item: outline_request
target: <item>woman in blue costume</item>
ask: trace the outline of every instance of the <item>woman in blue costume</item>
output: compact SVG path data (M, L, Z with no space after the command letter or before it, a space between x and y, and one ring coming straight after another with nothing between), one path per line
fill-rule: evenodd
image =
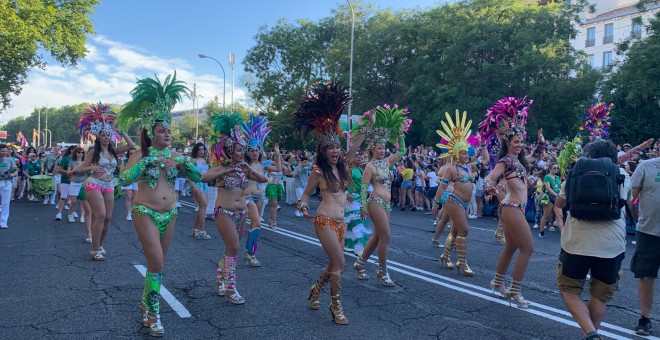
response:
M180 172L193 181L200 181L201 173L188 158L170 151L172 139L170 127L171 119L170 113L175 104L189 91L182 81L176 81L176 72L172 78L168 75L163 85L158 79L147 78L139 80L132 92L132 102L127 103L122 110L122 119L129 120L137 108L141 127L141 150L130 157L127 165L120 175L122 186L138 181L138 190L134 198L133 213L133 222L144 251L147 264L141 307L142 315L141 321L144 327L148 327L152 336L164 336L164 329L160 320L160 291L164 266L173 235L175 222L178 212L176 205L177 199L174 189L174 184Z
M391 234L390 230L391 194L392 173L390 167L398 162L403 156L406 150L404 135L413 120L406 118L407 109L399 109L397 105L391 107L386 104L370 111L365 114L376 117L374 127L367 135L367 151L371 160L367 165L362 180L360 197L362 217L368 212L374 226L374 234L365 247L363 252L353 266L357 273L359 279L364 280L368 279L365 269L366 263L373 252L377 250L378 256L378 264L377 276L383 285L389 287L395 286L394 282L390 277L387 268L387 255ZM386 145L388 141L398 148L397 153L386 157ZM367 192L369 185L373 185L373 192L368 196Z
M353 186L348 189L348 194L345 206L344 220L347 225L347 230L344 243L344 251L353 251L356 255L361 256L372 232L368 227L368 222L361 217L360 194L361 190L364 167L366 159L364 153L359 153L353 160L351 168L352 174Z
M244 160L245 142L239 125L241 114L236 113L231 115L225 114L215 114L212 123L217 142L212 148L211 159L211 169L203 175L202 182L210 182L215 180L218 188L218 194L215 204L215 225L225 244L225 253L218 265L216 276L217 295L226 297L233 304L245 304L245 298L239 294L236 284L235 269L238 257L239 241L239 229L244 222L249 200L245 198L249 180L261 183L267 182L267 178L249 166Z
M92 213L92 249L89 253L93 261L104 261L107 253L103 246L108 230L114 206L114 192L116 181L114 173L118 165L117 154L121 154L134 147L133 141L122 131L122 135L128 144L114 149L111 142L121 139L114 128L116 116L108 104L97 103L90 106L80 118L79 127L80 133L84 140L89 140L92 135L96 136L93 147L89 149L83 163L74 168L75 172L85 173L92 171L91 175L85 180L85 188L87 197Z
M451 220L451 231L445 242L445 248L439 262L448 269L456 268L463 276L473 276L474 272L469 267L467 263L467 237L468 231L467 212L478 169L475 163L469 163L468 149L470 145L467 140L471 133L470 129L471 120L466 123L466 111L461 115L457 109L454 122L448 112L446 116L449 125L443 121L442 125L445 131L436 131L442 138L444 143L436 144L441 150L446 151L441 157L453 157L454 165L447 168L443 174L436 197L441 197L440 201L434 200L434 206L441 204ZM453 264L450 258L451 252L455 247L459 262ZM482 164L489 164L489 153L485 150L482 154ZM454 184L450 193L445 194L450 182Z

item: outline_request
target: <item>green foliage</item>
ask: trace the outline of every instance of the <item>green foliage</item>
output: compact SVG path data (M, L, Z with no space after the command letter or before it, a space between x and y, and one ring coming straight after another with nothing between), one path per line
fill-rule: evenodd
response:
M610 130L613 139L619 143L627 142L637 144L651 137L657 138L660 130L660 73L658 66L660 62L660 11L650 22L648 30L649 36L643 39L634 41L627 52L626 60L611 76L604 84L602 91L605 102L615 103L612 112L612 126Z
M96 0L61 0L57 1L39 0L1 0L0 5L0 60L0 111L10 106L10 96L19 94L23 85L27 82L27 75L29 70L34 67L44 68L46 64L43 52L47 52L58 62L64 65L75 66L79 60L85 56L87 52L85 45L87 34L94 33L92 24L89 18L93 7L100 1Z
M480 121L488 107L504 96L526 96L536 102L530 107L529 130L543 127L547 136L572 135L586 106L591 102L602 74L584 66L577 51L571 48L570 41L577 33L573 24L587 4L584 0L538 6L535 0L466 0L421 11L417 10L393 12L389 10L375 10L358 4L354 5L356 15L352 113L360 113L385 103L409 107L413 121L408 137L409 143L433 145L438 141L434 130L439 129L442 111L467 110L470 119ZM256 46L249 50L244 69L251 74L247 91L256 103L265 103L273 126L273 135L286 135L285 142L297 146L305 142L290 137L289 113L294 109L307 86L318 80L338 79L348 82L350 59L350 11L344 4L330 17L314 22L301 20L293 24L283 21L269 29L264 27L256 37Z

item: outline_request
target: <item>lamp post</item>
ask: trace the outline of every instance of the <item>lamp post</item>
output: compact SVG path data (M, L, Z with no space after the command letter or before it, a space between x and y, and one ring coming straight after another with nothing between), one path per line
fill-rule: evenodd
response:
M347 1L351 11L351 40L350 53L349 76L349 95L352 95L352 83L353 61L354 39L355 16L353 7L350 1L348 0ZM352 113L352 99L348 106L348 124L347 124L349 132L350 132L352 120L351 121ZM350 133L347 133L347 150L349 149L350 143Z
M31 106L34 108L38 111L38 120L37 137L37 146L40 146L41 133L40 124L40 113L41 109L40 107L38 108L35 106Z
M45 128L44 131L44 139L46 143L46 147L48 148L52 148L52 131L47 128Z
M235 58L235 54L230 52L229 57L229 61L231 68L232 73L231 75L232 79L231 92L231 110L232 114L234 111L234 72Z
M226 85L225 87L226 79L225 72L224 68L220 62L216 59L212 57L204 55L205 54L198 54L198 57L203 59L204 58L208 58L213 60L221 67L223 74L223 113L225 113L225 94Z

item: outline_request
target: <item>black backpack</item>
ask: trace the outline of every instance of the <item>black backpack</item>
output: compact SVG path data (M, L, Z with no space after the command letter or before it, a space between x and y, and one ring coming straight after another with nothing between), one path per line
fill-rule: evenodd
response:
M572 217L585 220L616 220L621 218L621 207L619 189L619 185L624 181L624 176L620 174L619 169L610 158L605 157L596 159L581 157L569 173L567 177L565 190L567 195L568 208Z

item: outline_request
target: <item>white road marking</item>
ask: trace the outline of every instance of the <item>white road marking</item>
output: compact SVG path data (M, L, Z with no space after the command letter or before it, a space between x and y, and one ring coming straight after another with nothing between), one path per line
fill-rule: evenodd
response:
M174 297L164 285L161 285L161 295L165 300L178 315L182 318L188 318L192 316L189 311ZM143 265L135 264L134 267L143 275L141 276L146 276L146 269Z
M467 283L438 274L407 265L394 261L388 260L388 269L431 283L489 301L507 306L509 302L493 296L490 289ZM530 308L519 310L574 327L580 328L578 324L573 320L569 312L534 302L532 302ZM273 229L262 223L263 229L321 247L318 239L286 229L280 227ZM627 337L602 330L607 329L635 337L638 336L631 330L607 323L601 323L600 334L614 339L632 339ZM375 264L375 255L370 258L368 262ZM350 252L345 252L346 255L356 258L358 257ZM660 340L658 337L650 336L644 338L649 339ZM554 315L541 311L543 310L561 315L561 316Z

